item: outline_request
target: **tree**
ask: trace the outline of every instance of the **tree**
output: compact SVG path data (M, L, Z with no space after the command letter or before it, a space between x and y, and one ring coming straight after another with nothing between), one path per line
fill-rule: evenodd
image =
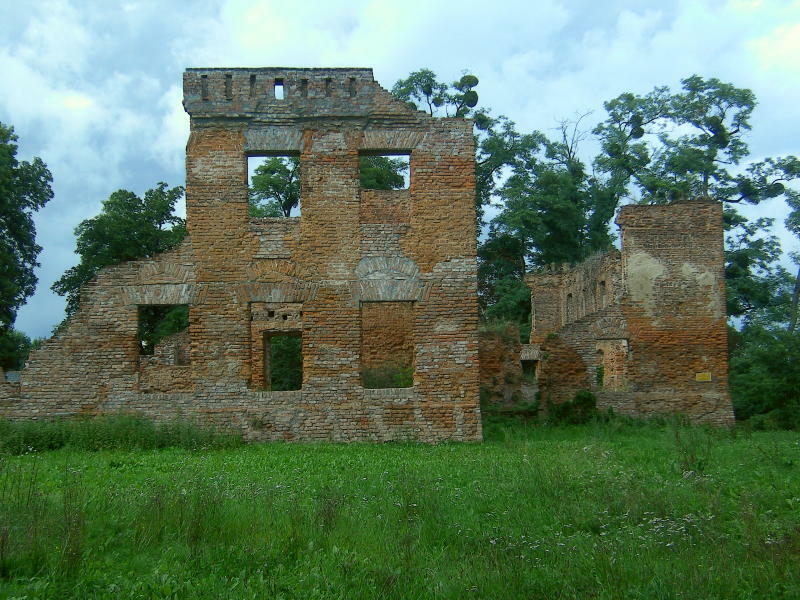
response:
M478 94L474 89L479 83L478 78L473 75L465 73L458 81L453 82L450 86L438 81L434 72L424 68L409 74L406 79L398 80L392 88L392 94L399 99L408 103L412 108L417 109L422 105L426 107L432 117L438 109L444 108L446 116L466 117L477 104L478 100Z
M53 291L67 298L67 316L73 314L79 306L81 286L89 282L103 267L125 261L151 257L177 245L186 234L185 221L174 214L175 203L183 196L183 189L180 185L169 189L163 181L140 197L128 190L119 190L113 193L104 201L99 215L81 222L75 230L77 241L76 251L80 258L79 264L68 269L52 286Z
M300 182L300 162L298 157L270 157L257 167L251 179L249 194L249 216L254 217L289 217L300 204L301 187ZM404 173L409 167L403 161L385 156L360 156L360 186L367 189L382 189L386 190L403 188L405 184Z
M386 156L360 156L360 184L362 188L382 190L402 189L405 185L404 173L408 170L408 164L400 159L396 159Z
M299 157L271 157L257 167L251 181L249 196L250 216L259 217L289 217L293 209L300 205Z
M35 239L36 233L32 215L54 197L51 189L52 176L44 163L37 157L31 162L16 160L18 138L13 129L0 123L0 335L7 334L13 325L18 310L33 293L37 282L33 269L38 266L37 258L41 250Z
M22 369L31 349L31 339L24 333L14 329L10 329L4 335L0 336L0 368L7 370L17 370Z

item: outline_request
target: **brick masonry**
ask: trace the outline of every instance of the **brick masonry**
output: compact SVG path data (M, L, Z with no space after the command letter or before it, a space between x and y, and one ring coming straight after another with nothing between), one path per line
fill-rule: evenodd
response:
M590 389L597 395L599 407L637 416L681 412L696 421L721 425L733 423L733 413L728 391L727 333L725 302L722 205L706 200L655 206L628 205L622 208L617 218L622 240L622 251L598 255L573 268L554 268L525 276L532 293L532 319L531 346L541 357L539 381L542 403L559 403L572 398L579 389Z
M185 418L241 430L249 440L480 440L474 191L474 143L469 119L435 119L409 108L375 83L370 69L262 69L188 69L184 74L184 107L192 119L186 159L187 237L178 248L151 259L129 262L106 268L82 290L81 307L61 332L32 354L17 387L5 383L0 390L0 416L11 418L48 418L125 411L161 420ZM291 154L300 157L302 217L283 219L250 219L247 210L247 156ZM405 307L392 318L402 319L405 335L385 342L413 360L414 378L411 388L364 389L360 381L365 349L362 322L372 328L375 316L396 304ZM188 304L189 308L188 359L175 359L187 346L173 339L151 358L140 357L137 336L138 305ZM303 382L301 391L264 392L263 335L278 331L302 335ZM359 153L410 154L410 189L386 192L359 189ZM277 82L283 83L284 99L274 97Z

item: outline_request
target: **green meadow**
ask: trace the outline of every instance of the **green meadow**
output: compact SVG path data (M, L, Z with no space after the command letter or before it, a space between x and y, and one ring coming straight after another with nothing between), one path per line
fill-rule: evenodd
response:
M179 428L167 433L137 424L96 425L52 426L50 431L3 422L0 430L0 534L0 598L166 598L389 598L515 599L524 598L799 598L800 590L800 436L796 433L696 428L680 422L641 424L613 420L583 425L559 426L489 423L484 444L318 444L274 443L243 446L238 441Z

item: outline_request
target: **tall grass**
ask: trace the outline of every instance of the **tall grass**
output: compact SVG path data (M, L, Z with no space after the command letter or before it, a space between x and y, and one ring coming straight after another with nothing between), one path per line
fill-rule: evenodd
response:
M676 420L664 425L601 421L579 426L519 426L496 430L485 444L411 444L355 445L270 444L229 449L107 450L89 453L66 447L53 452L0 457L0 597L68 598L796 598L800 589L800 447L797 434L735 432L693 427Z
M176 421L159 423L134 415L111 415L92 418L32 421L15 421L0 419L0 453L20 454L58 449L66 447L88 451L120 449L134 449L149 450L173 447L192 449L233 447L242 443L240 436L229 432L221 432L199 426L189 421Z

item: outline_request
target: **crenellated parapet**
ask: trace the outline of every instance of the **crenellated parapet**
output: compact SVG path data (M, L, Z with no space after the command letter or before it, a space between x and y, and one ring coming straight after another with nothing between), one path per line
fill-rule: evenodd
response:
M377 117L390 115L412 121L417 117L427 117L422 111L411 111L406 104L396 99L374 80L372 68L293 68L269 67L265 68L190 68L185 71L183 77L184 107L193 119L217 119L222 118L264 120L277 122L339 118Z

